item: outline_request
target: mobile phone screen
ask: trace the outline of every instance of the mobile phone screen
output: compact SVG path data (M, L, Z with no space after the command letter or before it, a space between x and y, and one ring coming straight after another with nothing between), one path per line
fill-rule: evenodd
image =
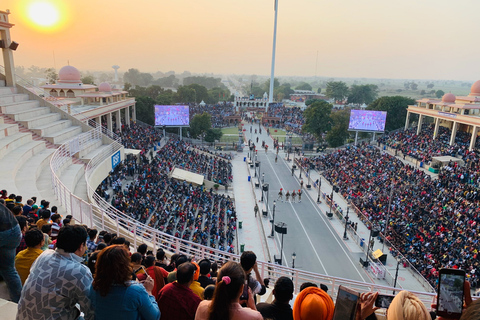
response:
M244 285L243 291L241 296L240 299L241 300L248 300L248 282L246 281Z
M465 274L443 273L441 269L440 274L437 307L437 311L445 316L457 314L458 315L462 313L463 305L464 286Z
M394 296L388 295L378 295L376 300L375 302L375 306L381 308L388 308L394 298Z
M357 304L359 297L358 293L356 293L341 286L340 287L337 296L334 313L333 320L353 320L355 319Z

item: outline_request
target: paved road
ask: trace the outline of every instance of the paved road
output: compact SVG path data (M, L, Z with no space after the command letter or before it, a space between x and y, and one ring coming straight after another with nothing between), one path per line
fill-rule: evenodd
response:
M302 202L298 204L298 196L296 203L276 201L275 220L287 223L288 227L288 234L284 236L283 265L292 265L292 252L296 253L295 267L310 271L333 276L368 282L372 282L364 270L360 268L359 259L363 254L351 252L327 220L325 214L321 212L316 203L316 199L311 199L303 189L302 193ZM265 174L265 183L269 183L269 206L272 212L273 206L273 200L277 199L280 188L291 191L300 189L300 184L297 177L292 176L290 166L284 159L283 151L279 152L277 164L275 161L275 153L269 151L267 154L261 146L262 140L268 141L269 149L273 146L271 139L267 137L265 130L262 130L262 135L258 134L259 138L257 157L261 163L260 171ZM276 232L276 238L277 254L280 250L281 236ZM307 183L307 179L304 179L304 187ZM250 125L246 125L247 133ZM252 134L256 142L256 135ZM270 223L266 219L264 223ZM250 134L246 134L249 139Z

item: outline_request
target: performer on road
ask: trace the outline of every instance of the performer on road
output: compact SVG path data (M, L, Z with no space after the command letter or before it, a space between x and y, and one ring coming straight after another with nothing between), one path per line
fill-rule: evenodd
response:
M281 200L283 203L283 189L281 188L278 194L278 196L277 200Z
M289 200L290 194L288 190L287 191L286 195L285 193L286 198L286 202L290 201Z
M295 203L296 198L296 194L295 189L292 193L292 203Z
M301 201L302 192L300 188L298 191L299 204Z
M259 211L259 208L257 203L256 203L254 208L255 216L256 218Z

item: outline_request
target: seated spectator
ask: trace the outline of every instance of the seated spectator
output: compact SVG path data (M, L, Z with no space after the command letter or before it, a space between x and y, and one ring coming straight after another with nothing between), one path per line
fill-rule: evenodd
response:
M41 230L44 235L44 244L41 248L43 252L44 251L47 250L52 243L51 238L50 240L51 230L51 225L49 224L45 224L47 225L43 225ZM53 247L52 248L53 250Z
M152 278L148 277L145 281L143 285L131 280L130 258L123 245L112 245L102 250L98 255L95 277L92 286L92 306L95 311L95 320L110 319L135 319L156 320L160 319L160 311L152 293L154 282Z
M179 266L184 263L189 261L186 255L181 254L179 255L178 255L175 261L175 266ZM167 283L171 283L177 280L176 277L176 271L177 269L173 270L175 271L170 272L167 278Z
M294 286L293 281L287 277L280 277L276 282L273 290L273 294L275 298L271 304L267 303L260 303L256 306L258 311L262 314L263 318L267 319L286 320L293 320L293 312L289 302L293 298Z
M120 237L116 237L116 238L112 240L112 244L115 245L125 245L126 240L124 239L126 238Z
M214 293L215 289L215 285L211 284L213 285L209 285L205 288L204 295L204 300L212 300Z
M157 297L159 292L165 285L165 280L168 276L168 272L162 268L154 265L155 259L153 256L147 256L145 260L145 268L146 273L138 276L138 280L141 281L145 280L149 275L154 281L154 286L152 290L153 297Z
M210 261L207 259L203 259L198 263L200 267L200 275L198 279L198 281L203 288L205 288L209 285L214 285L215 281L210 278L209 277L209 276L211 265Z
M95 241L98 231L95 229L91 229L87 231L89 232L88 233L87 248L90 253L92 253L96 251L97 245Z
M334 304L332 300L329 295L322 290L318 288L314 287L308 287L301 291L297 296L294 303L293 312L293 318L296 320L330 320L333 318L334 310Z
M28 213L24 212L24 213L27 217L33 219L34 221L32 222L36 223L37 222L39 217L38 216L37 211L38 213L39 208L36 204L32 205L32 210L29 212Z
M22 238L22 232L17 219L11 212L11 211L1 204L0 206L0 275L5 281L11 300L16 303L19 301L22 286L20 278L14 265L15 261L16 248L18 247Z
M149 247L145 244L142 244L138 246L137 251L139 253L142 255L142 265L145 258L148 248Z
M41 209L39 212L40 219L38 220L36 224L38 229L41 230L43 225L48 224L50 220L51 214L50 210L46 209Z
M23 211L23 207L19 205L15 205L11 210L15 217L16 216L22 215Z
M137 253L132 254L130 258L133 271L133 273L137 276L143 274L145 274L144 267L141 263L142 261L142 257L140 253L136 252Z
M214 263L211 263L211 267L210 276L212 278L216 278L217 276L218 264L216 262L212 262Z
M24 215L27 215L32 209L32 207L34 203L32 199L28 199L22 210Z
M304 282L300 287L300 291L302 291L307 288L309 287L313 287L318 288L318 286L314 283L308 282Z
M17 195L15 198L15 206L19 206L23 208L24 204L23 206L22 200L23 202L23 197L21 195Z
M480 299L477 299L468 306L466 310L464 310L460 319L461 320L475 320L480 319Z
M193 279L195 267L191 262L186 262L177 267L177 281L165 285L160 291L157 301L162 314L162 320L193 320L198 306L201 300L189 287L194 280Z
M60 230L57 240L57 247L55 251L47 250L37 258L30 271L30 275L24 285L18 307L17 320L38 319L77 319L83 311L86 320L94 318L93 310L91 306L90 293L92 278L90 270L84 265L82 257L86 250L87 232L83 226L66 226ZM76 303L80 306L80 310L76 307Z
M15 267L20 277L23 286L30 272L30 268L34 262L43 252L41 248L45 241L43 232L38 229L32 229L27 231L25 235L25 240L27 247L26 249L21 251L16 255L15 260Z
M179 255L180 254L173 254L170 259L170 263L169 264L165 270L168 270L166 271L171 272L175 270L175 262Z
M70 225L71 221L71 219L65 218L64 220L63 218L62 225L63 226Z
M101 242L103 243L99 243L96 248L96 251L91 254L87 262L87 265L93 276L95 273L95 267L98 255L100 252L102 250L107 247L105 243Z
M431 320L431 317L423 302L416 296L412 293L407 291L400 291L395 297L389 307L387 311L387 320Z
M5 206L10 210L12 210L13 209L15 205L15 201L16 195L14 194L10 194L5 200Z
M166 268L167 268L167 265L165 259L165 253L163 249L159 248L156 253L156 260L155 265L159 267L161 267L168 271Z
M52 232L51 237L54 239L56 239L58 235L60 229L60 225L61 217L59 214L54 214L51 216L52 224Z
M195 316L195 320L221 320L252 319L263 320L262 315L256 309L252 292L249 288L249 295L247 304L248 308L243 308L239 303L239 299L242 294L245 283L245 274L241 265L234 262L228 262L219 270L218 279L213 298L211 301L207 300L202 301L198 307L197 312Z
M24 237L29 228L28 227L27 219L23 216L17 216L16 218L20 227L21 231L21 239L20 243L17 247L16 250L16 254L21 251L27 248L26 242Z
M247 279L248 285L254 295L258 294L259 295L264 295L266 292L266 288L260 275L256 261L256 255L251 251L246 251L242 253L240 260L241 265L244 270L246 275L247 275ZM251 276L251 271L254 270L256 279Z
M194 275L194 280L190 286L189 288L201 299L203 300L204 293L204 289L200 284L198 281L198 280L200 273L200 268L197 263L193 262L193 263L196 268Z

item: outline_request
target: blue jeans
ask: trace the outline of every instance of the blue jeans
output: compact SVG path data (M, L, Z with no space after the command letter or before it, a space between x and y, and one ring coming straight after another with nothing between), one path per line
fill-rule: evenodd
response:
M15 268L15 261L16 249L20 243L22 236L19 224L18 225L11 229L0 232L0 274L6 283L12 302L18 303L21 294L22 286L20 278Z

